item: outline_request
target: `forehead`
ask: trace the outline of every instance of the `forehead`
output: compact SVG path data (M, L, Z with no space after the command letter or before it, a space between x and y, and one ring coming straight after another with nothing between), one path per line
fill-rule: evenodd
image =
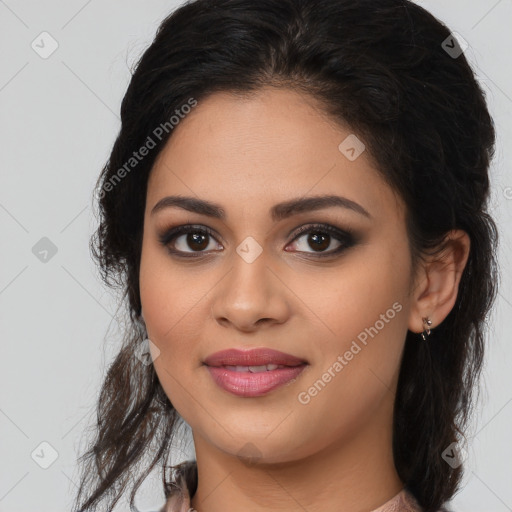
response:
M358 202L376 215L400 215L401 205L394 193L378 173L368 154L363 150L357 158L350 160L342 150L347 145L343 141L359 141L349 128L333 121L310 96L289 89L266 87L251 95L243 96L230 93L214 93L202 101L174 127L172 135L159 155L151 172L148 187L148 209L166 194L194 195L226 206L227 216L250 207L252 212L262 208L269 211L272 204L293 197L336 193Z

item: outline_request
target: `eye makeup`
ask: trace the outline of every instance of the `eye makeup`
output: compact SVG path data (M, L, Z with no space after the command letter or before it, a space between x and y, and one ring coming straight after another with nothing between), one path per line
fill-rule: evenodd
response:
M158 240L168 251L171 256L178 258L203 258L212 254L216 249L205 251L211 245L210 238L218 244L216 232L207 226L198 224L186 224L164 230L158 236ZM335 257L356 244L360 238L352 228L339 228L330 224L322 223L312 223L303 225L292 232L292 238L286 247L292 244L308 235L306 243L311 243L320 249L325 248L325 242L328 241L327 246L331 246L333 241L338 242L338 247L325 251L318 251L286 250L286 252L295 252L305 254L307 258L318 258ZM182 249L176 248L177 240L183 236ZM194 252L194 245L198 250Z

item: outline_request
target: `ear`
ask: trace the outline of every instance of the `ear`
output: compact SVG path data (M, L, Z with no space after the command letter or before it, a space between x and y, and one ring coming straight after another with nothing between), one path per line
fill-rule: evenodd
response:
M464 230L451 230L444 239L444 247L440 254L431 257L427 257L426 261L419 264L411 299L411 304L408 329L413 332L420 333L426 329L421 318L428 317L432 320L431 330L439 325L448 315L456 302L460 280L469 256L470 246L470 238Z

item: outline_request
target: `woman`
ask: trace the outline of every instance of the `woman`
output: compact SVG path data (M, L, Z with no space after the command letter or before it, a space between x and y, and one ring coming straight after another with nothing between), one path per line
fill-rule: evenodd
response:
M106 283L120 286L126 297L130 320L125 343L109 370L99 401L97 437L87 453L75 510L89 510L106 498L111 511L140 466L144 470L131 490L131 506L138 487L156 465L161 463L166 502L161 511L190 510L209 512L220 510L437 511L456 493L464 468L459 454L483 358L485 321L496 294L496 226L486 210L495 131L481 90L455 36L426 10L406 0L195 0L178 9L162 22L154 41L139 61L121 106L122 128L98 183L101 223L91 244ZM183 419L191 427L197 459L170 468L171 444Z

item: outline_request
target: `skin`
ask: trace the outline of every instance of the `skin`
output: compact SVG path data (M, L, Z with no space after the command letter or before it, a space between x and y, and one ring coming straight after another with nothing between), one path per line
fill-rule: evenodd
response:
M406 331L423 332L422 317L430 316L433 329L443 321L455 303L460 277L469 253L469 238L463 231L451 231L447 248L438 262L426 260L413 272L402 201L380 177L367 151L351 162L337 147L352 131L329 119L312 98L289 89L265 87L249 98L218 92L203 100L178 125L153 167L148 183L140 275L142 310L150 339L161 352L153 351L155 369L167 396L192 429L198 465L199 484L190 506L200 512L215 512L224 510L355 512L373 510L395 496L404 486L394 467L392 451L392 412ZM297 379L260 397L240 398L218 387L202 362L211 353L230 348L270 347L302 358L310 363ZM347 208L334 207L298 214L274 223L268 213L274 204L295 198L335 193L356 202L369 212L371 219ZM402 307L361 349L306 405L298 400L299 393L306 391L348 350L361 332L373 325L397 302ZM317 254L334 250L342 243L332 236L320 252L308 239L308 234L294 235L299 226L322 222L342 229L352 228L358 237L356 243L335 256L321 258ZM194 260L172 256L158 238L168 228L188 224L211 227L217 237L207 237L203 246L187 244L186 233L169 244L188 253L210 252ZM173 207L150 214L155 204L165 196L178 194L208 200L221 205L227 215L225 221ZM250 264L235 249L249 236L257 241L263 252ZM256 461L239 455L252 451Z

